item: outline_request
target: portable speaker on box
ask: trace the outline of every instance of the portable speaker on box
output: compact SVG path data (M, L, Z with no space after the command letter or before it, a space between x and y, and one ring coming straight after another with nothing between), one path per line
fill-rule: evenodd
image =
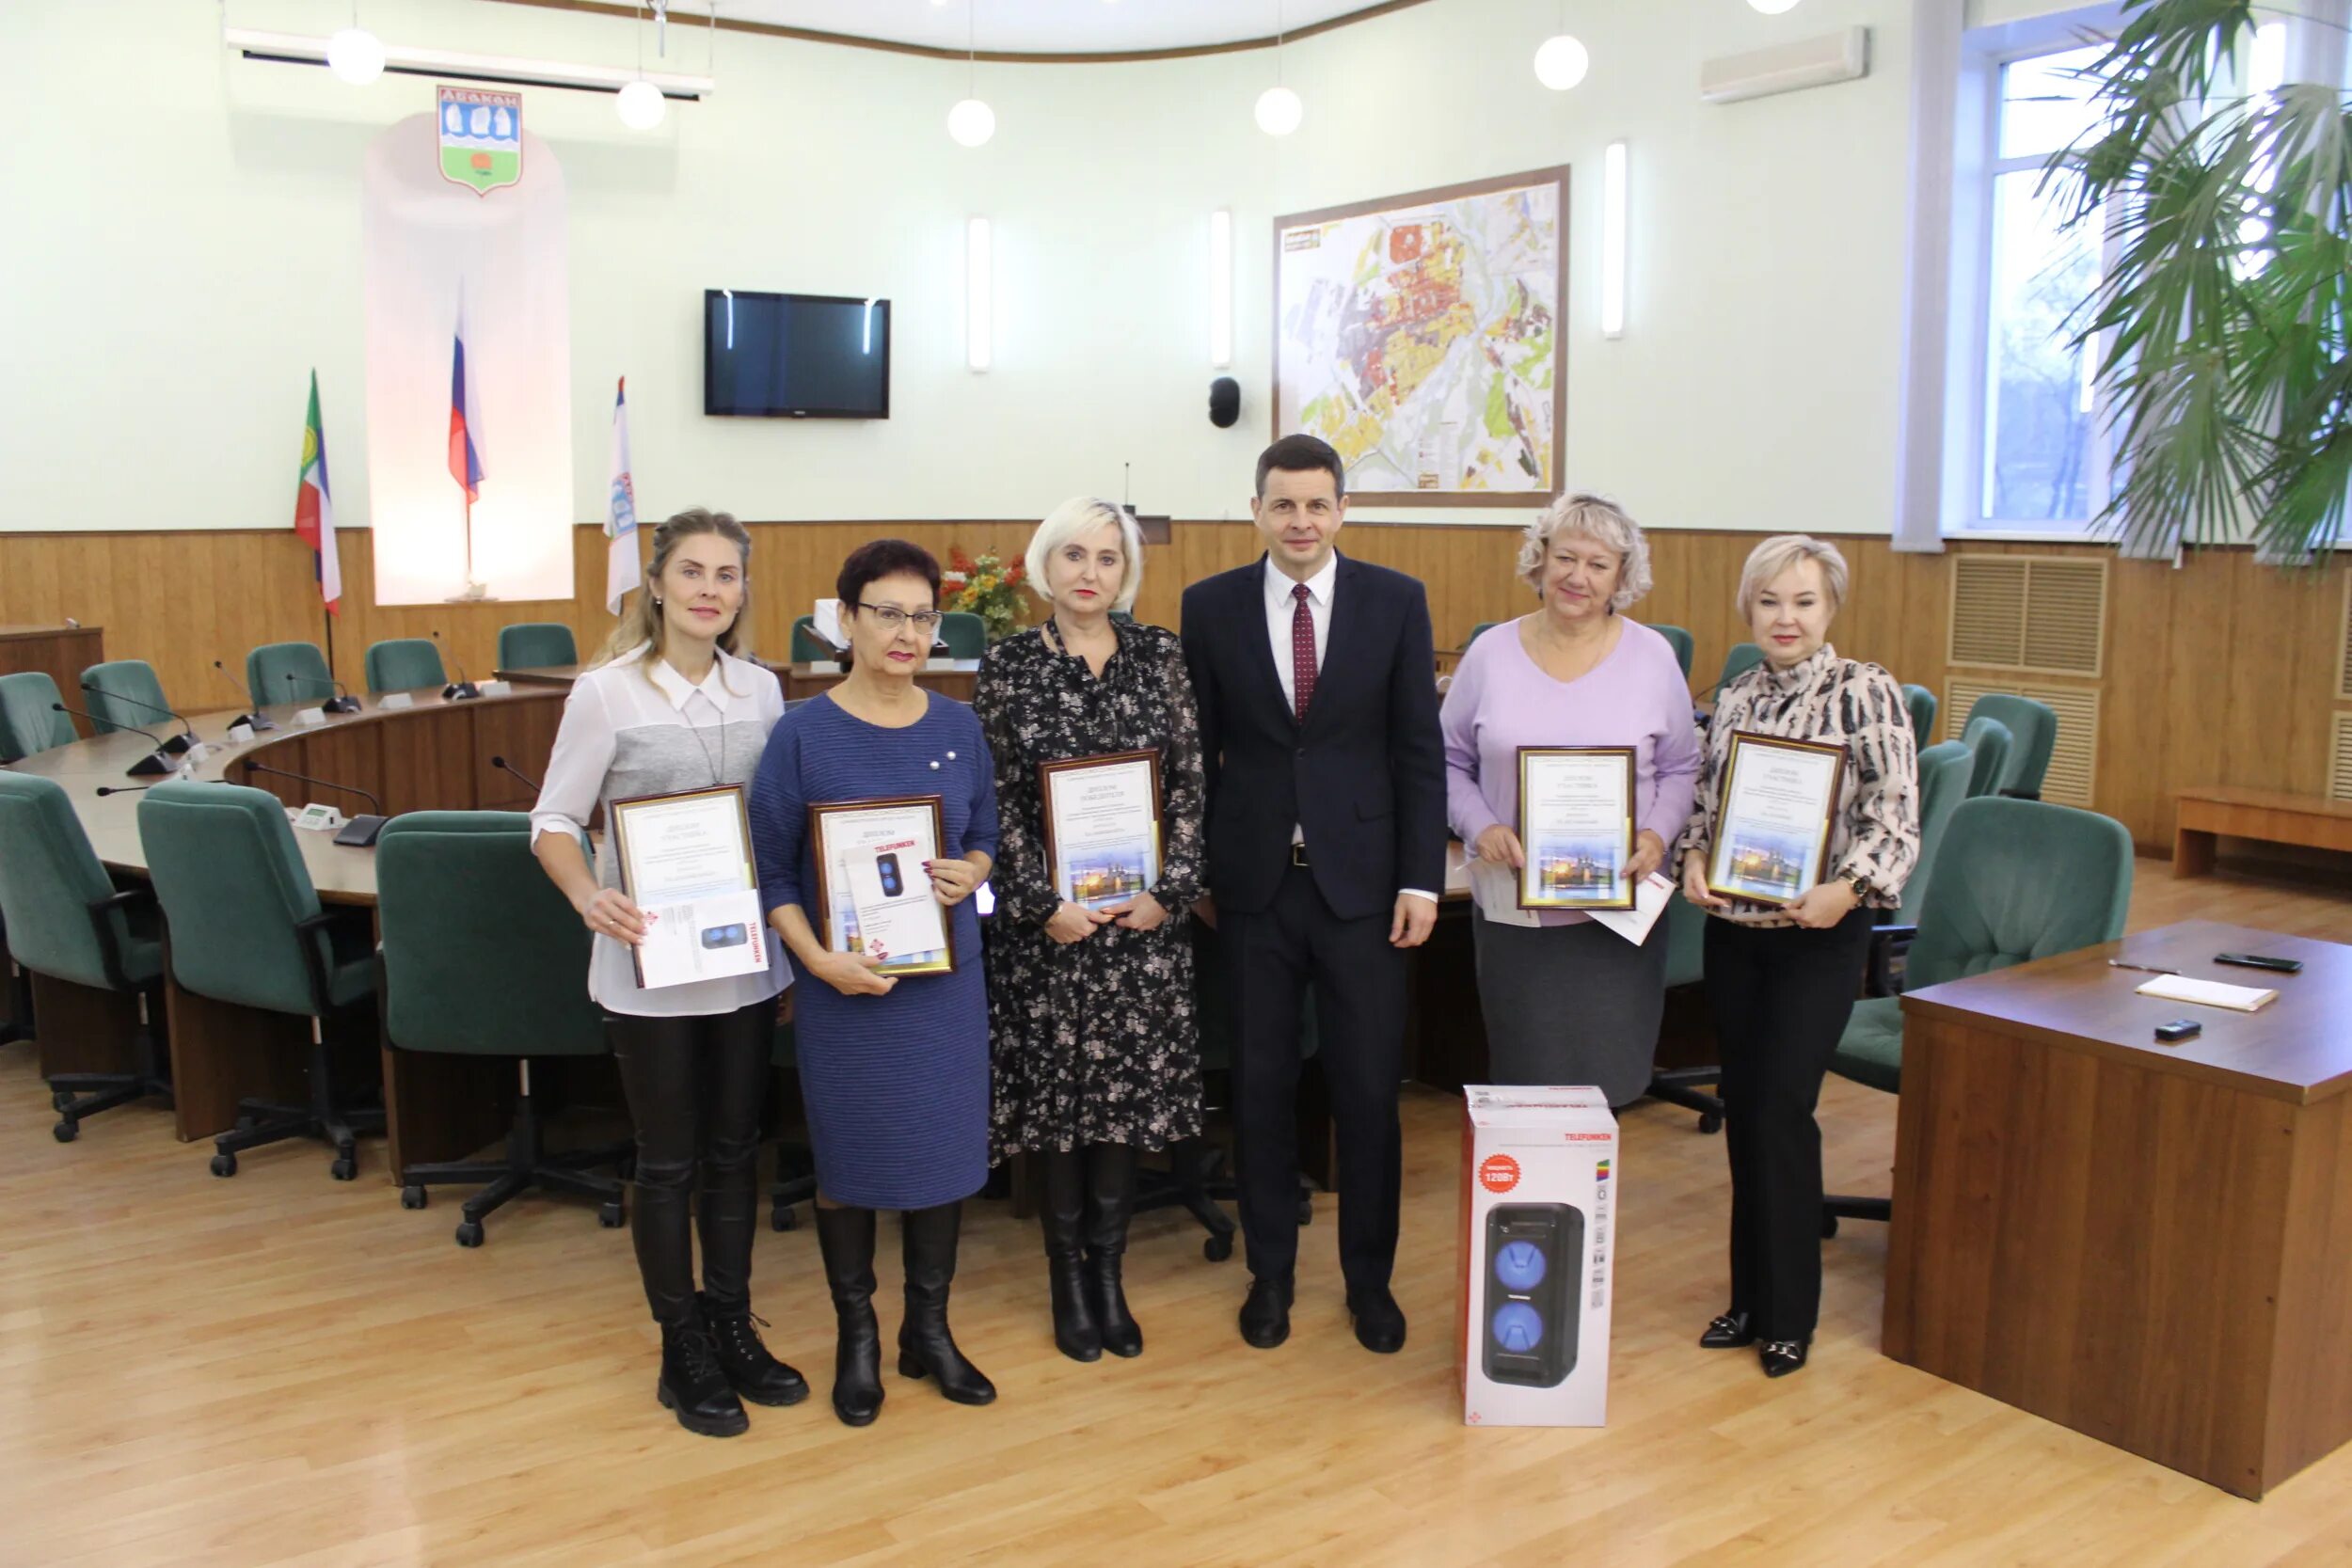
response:
M1465 1421L1471 1425L1605 1425L1617 1126L1599 1090L1583 1086L1515 1087L1467 1085L1459 1325Z

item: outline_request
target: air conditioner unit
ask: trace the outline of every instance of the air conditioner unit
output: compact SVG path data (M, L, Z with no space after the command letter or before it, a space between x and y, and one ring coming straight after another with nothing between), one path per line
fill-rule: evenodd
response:
M1868 28L1857 24L1830 35L1703 62L1701 70L1701 98L1709 103L1730 103L1859 79L1868 71Z
M613 93L641 75L635 70L415 48L385 44L385 71L455 81L472 81L513 86L556 87ZM247 59L288 64L325 66L328 40L325 38L227 27L222 30L223 43ZM670 100L699 101L715 90L715 80L708 76L645 71L642 75Z

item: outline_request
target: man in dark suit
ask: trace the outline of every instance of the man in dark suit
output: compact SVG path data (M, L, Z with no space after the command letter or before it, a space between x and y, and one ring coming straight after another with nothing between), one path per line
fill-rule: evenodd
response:
M1261 455L1251 512L1268 549L1257 562L1190 585L1183 599L1183 641L1199 708L1207 773L1208 917L1227 956L1237 1013L1234 1091L1241 1213L1252 1282L1239 1322L1248 1343L1272 1349L1288 1336L1297 1238L1295 1097L1300 1073L1299 1029L1303 997L1311 983L1339 1146L1340 1253L1357 1338L1376 1353L1401 1349L1407 1325L1390 1291L1398 1229L1401 1146L1397 1106L1406 987L1404 952L1430 935L1445 869L1445 786L1430 623L1422 584L1407 576L1340 556L1333 544L1345 517L1343 466L1332 447L1310 436L1289 436Z

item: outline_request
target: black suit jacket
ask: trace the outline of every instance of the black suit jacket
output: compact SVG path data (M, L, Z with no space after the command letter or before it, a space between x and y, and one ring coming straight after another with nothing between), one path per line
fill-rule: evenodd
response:
M1430 623L1423 586L1417 578L1342 556L1337 567L1325 652L1306 722L1295 723L1275 664L1264 603L1265 560L1196 582L1183 595L1182 640L1198 703L1206 771L1209 885L1219 906L1248 914L1268 907L1288 864L1292 828L1302 826L1313 877L1334 913L1351 919L1390 912L1401 887L1442 892L1447 832L1444 769Z

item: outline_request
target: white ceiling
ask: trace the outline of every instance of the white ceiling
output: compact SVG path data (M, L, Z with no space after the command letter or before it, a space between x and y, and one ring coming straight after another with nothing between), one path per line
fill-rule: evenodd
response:
M1021 53L1110 53L1189 47L1271 37L1277 28L1278 0L717 0L720 18L765 23L957 51L964 50L975 22L978 50ZM1279 0L1280 23L1289 29L1310 24L1365 8L1373 0ZM672 0L672 23L682 25L707 15L710 0Z

